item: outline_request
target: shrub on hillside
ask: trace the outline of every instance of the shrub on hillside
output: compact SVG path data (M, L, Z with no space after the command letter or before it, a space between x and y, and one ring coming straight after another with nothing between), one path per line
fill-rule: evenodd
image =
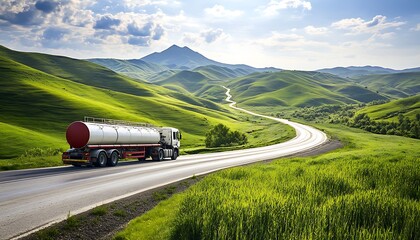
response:
M218 124L211 129L206 133L206 137L205 141L206 147L216 147L225 146L242 145L248 143L246 135L237 131L232 131L226 126L222 124Z

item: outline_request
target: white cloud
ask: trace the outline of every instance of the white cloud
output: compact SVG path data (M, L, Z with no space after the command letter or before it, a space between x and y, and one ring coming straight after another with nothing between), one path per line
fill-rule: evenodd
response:
M266 5L257 9L260 11L266 16L273 16L277 15L280 10L282 10L290 8L295 8L293 9L301 8L305 10L311 10L312 8L311 2L303 0L270 0L270 2Z
M420 31L420 24L419 22L416 26L416 27L410 29L410 30L415 31Z
M328 32L328 28L324 27L320 27L318 28L311 25L304 28L304 29L307 34L312 35L323 35L327 33Z
M182 4L179 1L175 0L123 0L124 5L130 8L143 7L143 6L154 5L167 6L169 5L174 6Z
M386 16L378 15L369 21L364 20L360 18L355 18L343 19L339 21L332 23L331 27L338 29L350 31L351 34L360 34L364 33L381 34L382 31L388 29L396 28L407 23L405 22L395 21L387 22Z
M225 8L224 6L220 5L217 4L210 8L207 8L204 10L206 15L210 17L217 18L229 19L238 17L242 15L243 13L242 11L238 10L230 10Z
M301 51L305 49L311 51L311 49L315 49L319 50L321 48L328 48L329 44L328 43L309 40L304 37L304 36L293 33L291 34L287 34L276 32L272 32L271 36L267 38L262 38L255 41L256 44L270 48L277 49L281 49L284 51Z
M3 0L1 4L0 5L0 13L6 12L17 13L24 12L24 11L29 9L32 4L34 4L33 1L27 0Z
M217 41L220 40L229 38L229 35L224 32L223 29L217 28L219 29L210 29L204 30L199 33L184 33L183 40L184 43L195 44L207 43L209 44Z

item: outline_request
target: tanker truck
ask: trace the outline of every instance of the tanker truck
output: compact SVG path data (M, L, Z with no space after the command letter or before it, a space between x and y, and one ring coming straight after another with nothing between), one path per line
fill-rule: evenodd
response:
M179 155L180 142L182 135L178 129L169 127L156 127L149 124L127 122L123 121L89 117L85 117L83 121L77 121L70 124L67 129L66 134L66 139L71 148L62 154L62 160L64 164L71 164L75 166L88 165L94 165L99 167L110 166L117 166L119 159L133 158L142 161L150 157L154 160L160 161L166 158L170 158L174 161Z

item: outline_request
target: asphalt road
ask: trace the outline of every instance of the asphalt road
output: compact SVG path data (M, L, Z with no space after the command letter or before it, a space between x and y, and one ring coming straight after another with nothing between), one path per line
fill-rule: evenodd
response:
M87 210L99 205L110 202L144 191L197 175L208 173L222 169L254 162L273 159L306 151L322 144L327 141L327 136L322 132L314 128L286 120L265 116L235 107L235 102L231 101L230 90L226 88L227 101L231 102L231 107L250 114L267 118L290 125L296 129L296 137L289 141L271 146L227 152L181 156L175 161L170 160L159 162L122 162L117 167L99 168L85 168L63 167L0 172L0 239L8 239L21 236L56 222L66 219L69 214L73 215Z

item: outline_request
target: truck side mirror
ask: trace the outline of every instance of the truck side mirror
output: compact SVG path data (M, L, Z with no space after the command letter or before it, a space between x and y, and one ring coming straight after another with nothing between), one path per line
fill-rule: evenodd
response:
M182 135L180 131L179 133L179 139L181 140L182 139Z

